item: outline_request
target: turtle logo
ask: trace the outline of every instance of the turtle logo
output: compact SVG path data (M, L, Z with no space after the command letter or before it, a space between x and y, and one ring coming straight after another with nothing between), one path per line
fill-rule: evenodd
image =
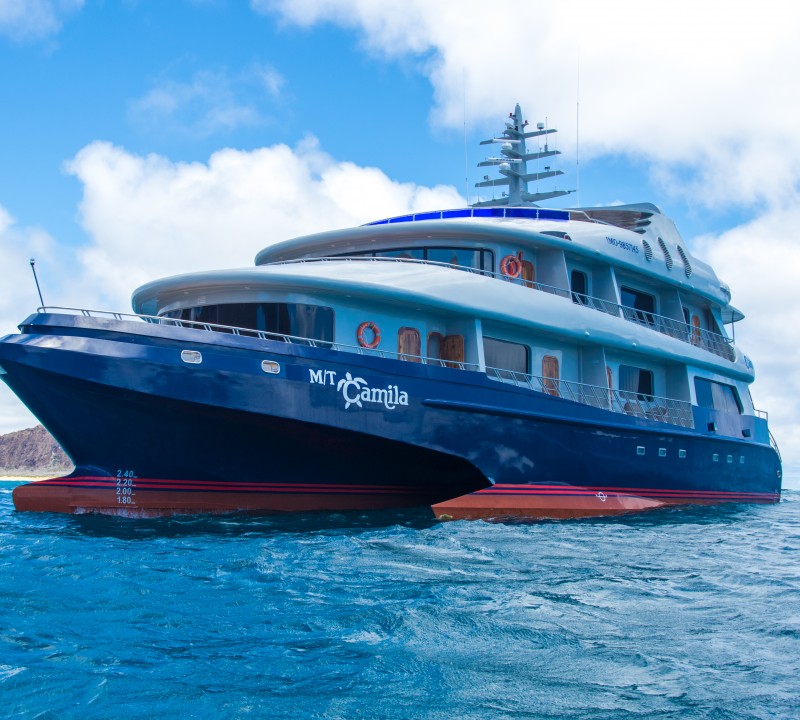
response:
M356 405L361 408L363 408L361 400L361 391L362 387L367 387L368 383L363 378L359 377L353 378L350 372L347 372L345 378L338 381L337 390L341 392L346 402L345 409L349 408L351 404ZM350 395L348 391L355 388L355 395Z

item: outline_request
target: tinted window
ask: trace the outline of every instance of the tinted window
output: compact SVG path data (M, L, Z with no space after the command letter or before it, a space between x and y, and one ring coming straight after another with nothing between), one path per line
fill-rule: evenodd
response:
M431 261L477 269L481 269L481 253L477 250L468 250L453 248L429 248L427 251L427 259Z
M632 366L620 365L619 370L619 390L625 392L636 393L639 400L651 400L654 394L654 379L653 372L648 370Z
M398 248L375 251L353 252L343 253L337 257L360 257L364 256L408 259L427 260L480 270L486 270L493 271L494 259L492 251L484 249L474 250L457 247L433 247L425 248L416 247L412 248Z
M516 343L484 337L484 353L486 366L494 368L510 370L523 373L528 373L529 363L529 350L527 346Z
M229 326L331 342L334 338L334 313L331 307L302 304L278 303L238 303L201 306L166 313L167 317L177 318L212 324Z
M732 386L696 377L695 380L695 387L698 406L713 409L739 414L743 411L738 396L736 389Z
M401 248L403 249L379 251L374 254L378 257L384 257L404 259L424 260L424 250L420 248Z
M576 270L572 270L570 278L571 282L572 298L573 302L581 304L586 304L588 289L587 275L584 272Z
M655 301L655 297L643 292L622 286L620 289L621 295L621 301L623 306L633 309L634 313L626 313L626 316L639 322L654 325Z

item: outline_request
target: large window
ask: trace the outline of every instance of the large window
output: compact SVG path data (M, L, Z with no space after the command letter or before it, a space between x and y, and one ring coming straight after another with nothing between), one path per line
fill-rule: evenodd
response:
M654 325L655 321L654 314L656 310L655 305L655 296L623 286L620 288L622 305L631 310L625 312L625 316L629 319L634 320L643 324Z
M494 257L492 251L484 249L466 249L462 247L429 247L397 248L384 250L342 253L341 257L381 257L424 260L449 264L460 267L490 271L494 271Z
M742 407L736 390L733 386L697 377L695 379L695 387L698 406L706 408L721 410L727 412L739 414L742 412Z
M489 367L523 373L528 373L529 363L529 348L521 344L484 337L484 347L485 365Z
M334 338L334 311L331 307L294 303L232 303L228 304L206 305L168 312L164 316L184 320L249 329L322 341L332 342Z
M638 400L652 400L654 393L654 376L652 371L632 366L619 365L619 388L622 393L636 394Z

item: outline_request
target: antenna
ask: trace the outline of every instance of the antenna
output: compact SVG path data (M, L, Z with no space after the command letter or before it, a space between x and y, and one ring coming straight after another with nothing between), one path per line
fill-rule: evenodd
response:
M580 179L579 156L579 125L580 113L579 115L580 99L580 48L578 48L577 71L576 113L576 195L577 207L581 207L580 198Z
M35 268L35 259L31 257L30 261L30 265L32 270L36 285L41 305L41 308L45 306L42 295Z
M467 148L466 99L466 75L465 70L462 69L462 88L463 103L464 137L465 174L465 198L468 205L469 203L469 172Z

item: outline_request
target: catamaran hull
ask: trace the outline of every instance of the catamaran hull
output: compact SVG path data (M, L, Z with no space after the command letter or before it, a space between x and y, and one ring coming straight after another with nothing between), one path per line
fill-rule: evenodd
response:
M438 517L577 517L635 511L676 503L775 502L780 498L780 463L768 440L765 422L757 417L714 418L729 437L607 411L488 379L484 374L351 353L158 325L41 314L26 321L21 334L0 339L1 376L51 432L77 466L70 476L17 486L13 499L18 510L116 513L138 515L209 512L266 512L364 509L432 505ZM708 427L703 411L696 408L695 427ZM741 423L737 438L730 435L731 422Z

